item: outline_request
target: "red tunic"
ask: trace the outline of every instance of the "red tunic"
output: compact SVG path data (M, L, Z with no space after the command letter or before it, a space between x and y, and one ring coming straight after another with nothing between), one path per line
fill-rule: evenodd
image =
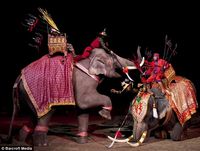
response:
M152 61L150 64L150 65L149 69L145 72L145 75L150 75L150 76L146 81L147 83L156 82L154 81L159 82L164 78L164 70L169 67L169 64L167 63L168 62L162 59L158 59L158 61Z

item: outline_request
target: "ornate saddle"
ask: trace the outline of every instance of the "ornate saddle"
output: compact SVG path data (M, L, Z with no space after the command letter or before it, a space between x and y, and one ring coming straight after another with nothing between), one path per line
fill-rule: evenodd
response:
M176 75L175 71L172 65L170 64L169 63L169 68L166 69L164 73L164 75L168 83L168 84L172 82L172 79L173 81Z
M67 44L66 35L65 33L63 34L55 34L57 35L52 34L48 34L48 45L49 55L51 56L56 53L59 52L63 53L65 57L66 55L67 57Z
M162 83L163 83L165 88L168 88L170 84L176 77L176 73L172 65L170 64L169 63L169 68L166 69L164 73L164 78L162 79ZM153 88L159 88L160 87L158 83L157 82L153 82L152 85Z

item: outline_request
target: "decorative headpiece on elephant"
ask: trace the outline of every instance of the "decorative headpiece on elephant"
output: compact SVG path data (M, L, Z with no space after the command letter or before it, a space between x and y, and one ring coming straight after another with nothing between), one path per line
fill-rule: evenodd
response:
M87 143L89 115L88 109L95 107L101 106L102 108L99 112L100 115L108 119L111 119L110 112L112 108L112 104L111 100L108 96L101 94L96 90L99 83L100 75L103 75L107 77L114 78L120 77L120 74L116 72L116 68L122 69L126 67L132 69L136 69L135 64L127 59L121 57L117 55L113 52L107 52L103 49L96 48L92 52L89 58L86 58L78 62L73 66L73 70L71 70L73 59L68 54L66 64L61 64L62 59L63 60L62 56L58 56L50 58L46 55L35 61L23 69L21 74L17 79L14 85L13 90L13 102L14 106L12 120L10 124L8 139L12 138L11 137L12 127L16 111L17 106L22 98L27 101L25 101L31 109L37 122L36 126L32 128L33 131L29 130L26 125L20 131L20 135L19 137L21 141L25 141L29 133L33 133L33 142L35 146L44 146L48 145L47 140L48 125L52 115L54 109L50 107L56 105L67 105L67 103L74 105L76 104L78 111L78 127L77 142L82 143ZM38 96L39 94L44 95L50 92L46 90L54 89L54 94L56 95L64 91L56 90L60 87L52 87L52 85L58 86L58 84L64 88L68 86L67 88L61 90L66 90L72 87L74 91L70 93L74 95L72 96L71 95L66 99L62 99L63 102L59 103L57 98L55 103L53 98L47 98L53 95L50 95L43 97ZM47 99L39 101L40 105L37 105L37 101L34 102L34 94L40 99ZM31 85L36 86L32 89L38 92L33 93L29 90L32 90ZM44 87L42 84L41 88L46 88L45 90L39 88L41 83L46 83ZM66 84L65 81L58 81L64 78L68 80ZM65 102L65 100L69 100L72 102ZM46 103L48 106L41 105ZM51 82L55 81L56 79L56 84ZM73 103L73 96L75 101ZM69 73L67 72L69 69Z
M194 86L192 82L186 78L180 77L175 78L175 83L173 83L174 88L172 89L171 96L166 97L162 94L160 89L156 88L151 89L154 95L149 94L148 92L144 92L142 96L138 100L137 97L133 100L131 109L134 120L133 127L133 134L129 137L125 139L118 139L108 136L109 139L113 141L111 146L112 148L113 142L125 142L134 147L138 146L145 141L146 137L154 130L162 128L170 135L171 139L176 141L181 140L183 132L189 126L187 121L191 118L194 113L195 113L198 106L196 99L196 91ZM158 116L156 119L154 116L153 110L156 105ZM129 141L134 139L135 143Z

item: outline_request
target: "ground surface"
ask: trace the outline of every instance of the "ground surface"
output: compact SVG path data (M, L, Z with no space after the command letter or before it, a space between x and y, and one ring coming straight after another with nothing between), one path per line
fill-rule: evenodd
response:
M75 142L76 138L75 136L77 129L77 122L75 118L71 117L59 116L54 116L51 121L50 125L50 129L48 135L48 140L50 145L47 147L34 147L34 151L108 151L106 150L115 151L113 150L122 151L149 151L147 150L156 151L173 151L177 150L186 151L200 151L200 124L195 124L188 129L187 136L183 141L176 142L169 139L161 140L163 139L155 139L154 137L150 137L147 142L143 143L140 147L134 148L125 143L115 143L112 148L108 149L106 146L110 145L111 141L107 138L107 134L113 136L117 129L120 122L120 118L113 118L113 127L106 126L106 121L99 116L95 115L90 118L89 133L90 131L89 142L86 144L78 144ZM13 142L10 146L23 146L23 145L27 146L31 144L31 139L28 140L27 143L20 143L15 139L17 135L19 129L23 124L27 122L26 117L17 117L14 125L13 138ZM5 137L7 132L10 118L5 117L0 117L0 133L2 137ZM131 132L129 128L124 128L122 132L126 137ZM5 144L0 144L0 146L5 146Z

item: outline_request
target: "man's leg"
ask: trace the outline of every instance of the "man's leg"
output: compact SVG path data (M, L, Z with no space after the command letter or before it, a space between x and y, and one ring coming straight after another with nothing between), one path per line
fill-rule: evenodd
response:
M162 81L158 81L158 83L160 87L163 94L165 94L165 89L163 84Z
M147 92L151 94L152 96L153 94L153 92L151 90L151 84L154 80L155 79L155 75L151 75L146 81L145 87L146 87Z

